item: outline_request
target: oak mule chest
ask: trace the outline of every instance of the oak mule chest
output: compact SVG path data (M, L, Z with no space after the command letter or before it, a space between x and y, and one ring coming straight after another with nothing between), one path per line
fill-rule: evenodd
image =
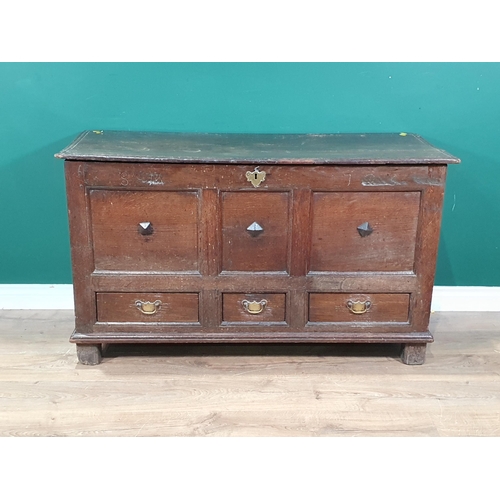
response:
M65 159L75 305L75 329L70 340L75 343L80 363L99 364L103 345L113 343L401 343L403 361L411 365L424 363L426 344L433 340L428 328L447 164L460 161L414 134L327 134L313 135L144 133L140 132L86 131L55 157Z

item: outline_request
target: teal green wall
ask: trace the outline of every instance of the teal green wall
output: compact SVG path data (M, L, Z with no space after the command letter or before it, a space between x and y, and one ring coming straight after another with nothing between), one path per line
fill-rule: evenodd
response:
M62 160L52 157L84 129L102 129L163 131L316 133L341 132L415 132L462 159L462 163L449 168L436 282L440 285L500 285L500 188L500 64L494 63L230 63L174 63L1 63L0 69L0 206L2 217L0 245L0 283L71 283L71 274Z

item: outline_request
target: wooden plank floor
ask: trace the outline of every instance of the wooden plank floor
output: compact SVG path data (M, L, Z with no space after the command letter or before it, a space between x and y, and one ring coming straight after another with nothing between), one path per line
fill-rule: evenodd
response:
M67 342L73 326L73 311L34 311L2 310L0 314L0 436L500 436L500 313L433 313L431 327L436 341L428 346L426 363L422 366L408 366L399 362L397 345L226 346L112 346L100 366L90 367L77 364L75 346Z

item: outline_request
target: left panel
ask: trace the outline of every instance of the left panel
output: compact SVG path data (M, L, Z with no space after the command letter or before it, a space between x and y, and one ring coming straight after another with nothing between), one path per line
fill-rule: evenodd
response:
M199 270L198 253L198 203L198 191L173 192L167 191L129 191L101 189L92 189L90 193L90 207L95 269L108 271L165 272L195 272Z

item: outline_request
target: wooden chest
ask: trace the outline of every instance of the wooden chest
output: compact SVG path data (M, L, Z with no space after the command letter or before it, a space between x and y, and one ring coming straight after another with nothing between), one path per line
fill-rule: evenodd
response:
M70 340L76 344L79 361L86 364L99 364L103 343L279 343L386 342L402 344L402 358L405 363L422 364L427 343L433 340L428 328L447 164L460 161L414 134L338 134L316 135L187 134L87 131L56 156L65 160L74 284L76 326Z

